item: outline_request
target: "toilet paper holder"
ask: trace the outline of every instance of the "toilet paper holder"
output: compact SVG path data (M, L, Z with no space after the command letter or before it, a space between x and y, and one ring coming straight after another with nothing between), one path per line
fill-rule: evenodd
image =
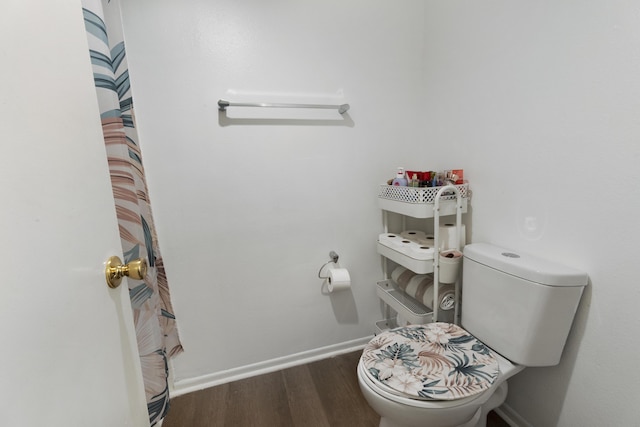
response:
M334 251L330 251L329 256L331 260L322 265L318 273L318 278L323 279L327 279L330 277L328 276L321 276L322 271L328 264L332 263L337 264L339 257L339 255Z

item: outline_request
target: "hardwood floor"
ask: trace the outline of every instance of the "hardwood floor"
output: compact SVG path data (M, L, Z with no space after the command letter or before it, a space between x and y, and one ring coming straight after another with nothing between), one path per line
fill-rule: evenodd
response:
M202 390L177 397L171 400L171 407L162 427L319 427L377 427L380 418L369 406L362 395L357 380L356 369L361 352L358 351L319 361ZM504 421L492 413L488 419L487 427L509 427Z

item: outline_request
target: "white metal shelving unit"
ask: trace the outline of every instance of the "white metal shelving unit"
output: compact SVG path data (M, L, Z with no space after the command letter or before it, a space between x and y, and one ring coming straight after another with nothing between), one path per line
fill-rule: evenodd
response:
M379 206L383 213L384 231L379 237L377 246L378 252L383 258L383 267L386 280L378 282L376 291L378 296L386 306L386 318L376 323L378 331L396 326L395 319L391 318L390 309L394 310L410 323L421 324L438 321L441 303L435 303L439 301L440 239L439 225L441 216L456 215L456 246L460 240L462 214L467 212L469 195L468 184L464 184L422 188L382 185L379 192ZM433 274L434 308L430 309L398 288L389 275L387 259L418 274ZM423 247L402 239L394 239L395 235L389 231L389 212L420 219L432 220L434 229L433 248ZM459 323L460 287L458 279L455 284L455 299L445 303L454 305L454 322ZM462 249L458 247L450 249Z

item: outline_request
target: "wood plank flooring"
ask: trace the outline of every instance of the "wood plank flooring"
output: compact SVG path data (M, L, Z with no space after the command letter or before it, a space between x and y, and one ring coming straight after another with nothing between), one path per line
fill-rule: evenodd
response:
M206 389L173 398L169 412L161 427L349 427L378 427L380 417L369 407L361 393L357 380L356 369L361 352L358 351L323 360ZM488 419L487 427L509 427L506 423L492 413Z

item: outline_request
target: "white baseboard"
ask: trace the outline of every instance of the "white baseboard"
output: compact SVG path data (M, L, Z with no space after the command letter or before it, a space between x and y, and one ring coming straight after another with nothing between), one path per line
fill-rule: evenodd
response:
M366 337L299 353L270 360L197 377L175 381L171 389L171 396L176 397L191 392L238 380L272 372L351 352L361 350L371 340L373 336Z
M510 427L534 427L530 424L515 411L515 410L505 403L499 407L494 410L504 421L508 423Z

